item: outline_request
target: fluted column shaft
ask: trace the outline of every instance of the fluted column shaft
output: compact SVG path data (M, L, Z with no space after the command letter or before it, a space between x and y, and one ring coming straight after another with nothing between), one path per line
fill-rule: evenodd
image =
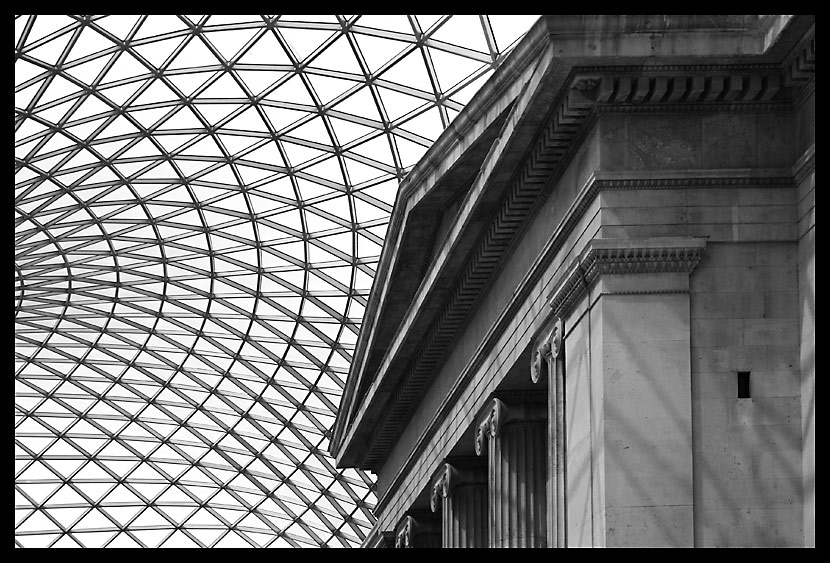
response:
M546 486L547 461L546 450L547 439L546 406L520 405L507 406L498 399L494 399L492 407L478 430L489 438L488 465L489 547L545 547L547 543ZM477 453L481 453L484 438L476 440Z
M445 463L434 480L431 501L432 511L442 510L442 547L461 547L482 548L488 546L488 505L487 472L485 467L457 467L450 463Z
M457 486L453 490L451 495L444 504L443 511L443 547L458 547L481 548L488 546L488 521L487 514L488 492L486 483L471 483Z
M548 383L547 474L547 537L549 547L567 547L567 478L565 416L565 369L563 340L564 332L563 324L561 318L556 318L550 332L545 335L536 347L531 366L531 379L535 384L547 378Z

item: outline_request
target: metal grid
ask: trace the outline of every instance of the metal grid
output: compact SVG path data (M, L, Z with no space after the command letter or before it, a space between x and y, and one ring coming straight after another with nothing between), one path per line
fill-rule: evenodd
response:
M537 17L533 16L15 16L15 546L355 546L373 524L373 479L362 471L336 469L326 449L398 184Z

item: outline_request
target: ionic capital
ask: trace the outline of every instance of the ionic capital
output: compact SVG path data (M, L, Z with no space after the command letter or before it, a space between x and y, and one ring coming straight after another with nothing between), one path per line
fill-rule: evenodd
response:
M451 488L454 483L454 474L457 472L451 464L445 463L441 468L438 474L433 481L432 485L432 489L430 497L430 506L433 512L439 511L440 503L439 498L448 498Z
M498 434L506 408L503 402L497 398L493 398L485 409L482 417L480 418L476 428L475 439L475 450L477 455L482 455L484 448L484 443L486 439L494 439Z
M533 354L531 364L531 379L533 383L538 383L547 373L547 366L549 360L558 358L562 350L563 324L560 317L556 317L553 323L553 326L536 345Z
M413 547L412 540L412 525L413 521L412 517L407 515L402 520L398 525L395 535L395 548L409 548Z

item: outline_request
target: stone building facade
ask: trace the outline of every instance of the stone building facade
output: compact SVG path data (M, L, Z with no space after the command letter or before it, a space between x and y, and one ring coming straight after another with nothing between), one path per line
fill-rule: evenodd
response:
M377 523L365 545L394 547L735 546L815 546L815 29L814 16L543 16L401 185L331 443L338 465L369 469L377 474Z

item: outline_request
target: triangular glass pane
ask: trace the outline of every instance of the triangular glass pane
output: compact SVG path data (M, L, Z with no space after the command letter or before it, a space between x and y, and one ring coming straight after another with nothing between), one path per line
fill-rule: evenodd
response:
M100 89L100 93L117 106L122 106L129 99L144 85L144 81L137 81L117 86ZM106 112L111 113L113 108L97 98L90 96L81 108L73 114L73 118L78 119L88 116L82 110L92 105L99 106L94 108L88 108L89 115L95 115Z
M75 22L69 17L61 15L38 15L32 28L27 36L26 45L31 44L51 34L68 27Z
M530 29L535 22L539 19L539 15L496 15L498 16L488 16L498 48L502 52L513 44Z
M430 36L433 39L479 51L483 53L489 53L482 26L478 15L468 15L454 15L434 33Z
M177 69L194 68L210 66L219 66L220 62L217 58L205 45L199 36L193 36L190 40L187 45L167 68L169 70Z
M341 35L334 43L330 45L310 63L311 67L333 71L353 73L361 76L363 73L354 55L354 53L348 40L345 35Z
M429 48L429 53L441 88L443 92L447 91L463 79L482 67L484 63L449 53L440 49L433 48Z
M137 77L149 74L149 69L136 59L127 51L123 51L104 77L102 82L107 84L126 79L134 79Z
M165 61L170 57L175 50L183 41L184 37L175 37L159 41L155 41L141 45L134 46L133 50L144 58L155 67L160 68ZM147 24L146 22L142 29L146 28Z
M211 72L192 72L181 74L166 74L165 78L181 91L183 96L190 96L208 80L213 77L215 73Z
M114 548L135 548L142 547L136 540L131 537L128 533L124 532L119 534L118 536L107 544L107 547Z
M109 15L95 21L94 25L102 28L116 37L121 39L126 38L128 34L134 26L138 20L139 16L135 15Z
M432 108L401 124L402 128L421 136L431 141L436 140L444 130L443 125L438 108Z
M249 161L262 163L271 166L286 166L279 151L275 143L270 141L262 146L246 154L242 158Z
M371 73L375 73L385 65L395 56L408 46L407 42L356 33L354 36L359 46L362 55Z
M281 145L286 153L290 166L295 167L303 163L328 153L315 148L309 147L284 140L282 140Z
M357 25L378 29L393 31L403 33L412 34L413 30L406 15L362 15L358 21Z
M264 70L238 70L236 73L253 95L257 96L285 75L286 71Z
M367 86L358 90L353 94L349 95L347 98L333 106L333 110L346 113L380 123L381 119L375 100L369 87Z
M322 144L331 144L330 136L321 117L315 117L298 127L287 132L291 137Z
M303 61L327 39L332 35L332 31L322 30L280 27L279 32L287 43L290 49L298 61Z
M204 37L209 40L224 58L230 62L234 57L246 43L254 37L258 30L254 29L241 29L237 30L231 29L227 29L219 31L205 33Z
M161 35L187 29L187 26L177 17L173 17L158 15L148 15L139 30L134 36L134 41L142 38Z
M429 103L427 100L386 88L377 88L382 100L383 106L390 121L394 121L401 117L426 104Z
M252 107L249 107L222 126L223 129L231 129L235 130L268 133L267 127L263 122L262 118L256 109Z
M230 73L224 73L221 77L200 93L196 99L225 99L239 98L246 99L247 96Z
M50 40L44 44L33 49L26 51L27 55L38 59L48 65L55 65L72 37L72 33L65 33L58 37Z
M398 135L395 135L395 140L402 165L406 167L412 166L417 163L426 151L428 147L423 145L418 144L411 141Z
M336 78L308 73L308 77L321 103L325 105L329 103L349 90L357 87L360 84L351 80Z
M387 135L381 134L365 142L358 144L349 150L352 152L378 162L394 167L395 165L392 153Z
M275 131L280 131L290 124L307 115L307 113L303 111L278 107L273 107L266 105L260 105L260 106L267 116L270 123Z
M421 49L414 49L391 67L380 75L380 78L403 85L415 88L425 92L430 93L435 91L429 76Z
M273 65L292 65L292 62L286 54L282 46L271 31L268 31L260 37L255 44L248 49L238 60L238 64Z
M109 61L110 56L103 56L76 66L65 68L66 73L78 79L87 84L91 84L94 80L98 76Z
M299 75L294 75L271 92L264 97L264 99L279 102L286 102L294 105L299 104L307 106L315 107L315 104L302 80Z

